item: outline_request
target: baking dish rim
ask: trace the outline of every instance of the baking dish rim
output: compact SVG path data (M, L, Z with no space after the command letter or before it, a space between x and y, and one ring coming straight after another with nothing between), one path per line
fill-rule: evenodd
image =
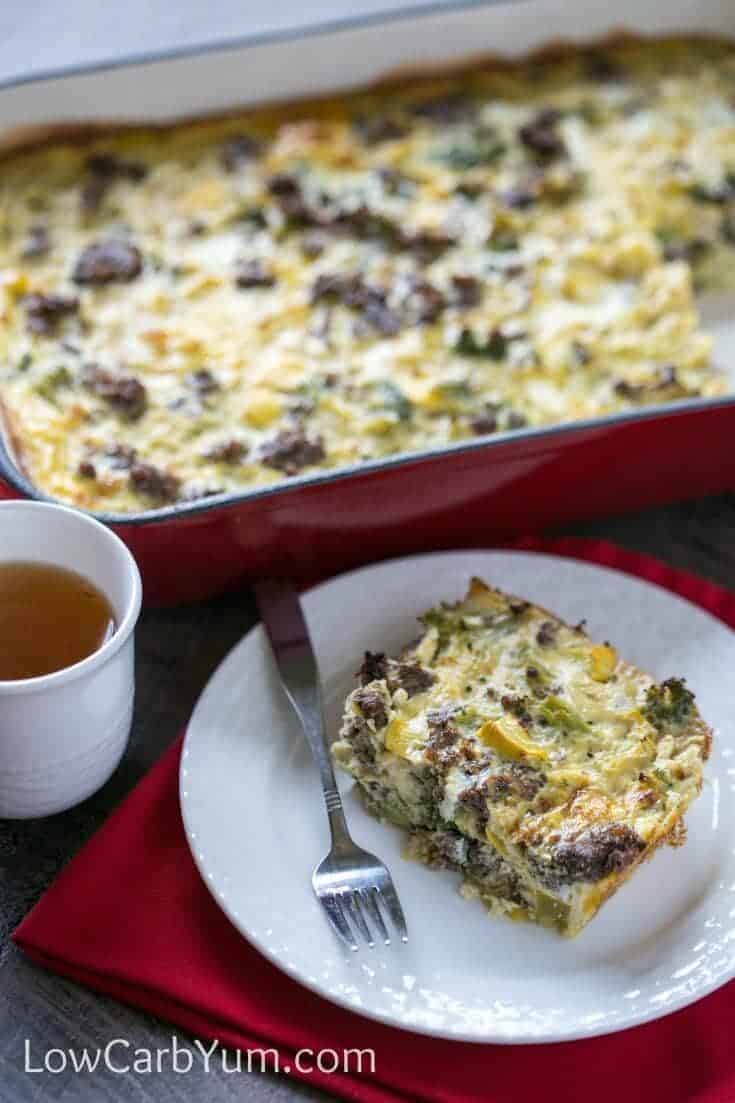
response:
M493 449L510 442L552 440L589 431L600 430L707 410L735 408L735 394L730 394L709 398L694 397L688 400L676 400L599 417L589 418L518 430L509 430L441 445L434 448L397 453L387 456L283 479L275 483L237 491L228 491L188 501L182 501L152 509L118 513L87 509L45 492L31 481L13 457L7 438L7 431L0 420L0 480L27 499L72 506L108 525L121 526L146 525L198 515L218 509L228 508L302 489L340 482L413 464L435 461L444 456L453 456Z

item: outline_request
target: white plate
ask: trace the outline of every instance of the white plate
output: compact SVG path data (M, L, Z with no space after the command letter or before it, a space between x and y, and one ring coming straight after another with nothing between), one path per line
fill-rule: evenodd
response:
M472 574L553 609L572 623L586 616L592 637L611 639L625 657L658 677L685 675L716 735L704 790L688 814L688 840L681 849L662 848L617 894L574 941L533 926L490 917L480 904L460 898L456 874L432 871L400 857L400 832L373 820L363 810L348 779L340 779L349 821L359 842L382 857L392 871L408 919L409 944L343 954L312 896L309 875L327 850L328 838L316 771L281 690L262 629L255 629L233 649L209 682L191 718L182 759L181 800L185 827L194 858L210 892L238 930L276 966L329 1000L392 1025L432 1035L478 1042L532 1042L566 1040L611 1032L665 1015L713 991L735 974L735 862L732 801L735 736L731 690L735 656L735 637L723 624L670 593L612 570L537 554L472 551L413 557L362 569L319 586L304 596L304 607L321 668L330 732L337 730L341 707L364 649L395 651L416 635L415 617L437 600L460 598Z

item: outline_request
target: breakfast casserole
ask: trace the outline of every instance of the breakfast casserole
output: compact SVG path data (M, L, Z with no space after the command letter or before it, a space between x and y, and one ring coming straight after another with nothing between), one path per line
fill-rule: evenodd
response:
M354 777L370 811L407 830L406 854L434 867L460 871L463 894L481 898L491 912L552 927L566 935L576 935L612 893L661 842L683 842L683 814L700 789L712 737L684 681L672 677L660 683L620 659L611 643L592 643L581 624L573 627L529 602L504 594L473 578L465 600L432 608L422 619L425 633L397 659L367 652L359 676L361 685L348 696L340 738L332 749L336 762Z
M417 78L345 96L161 128L108 128L7 153L0 165L0 399L13 453L31 480L44 492L82 507L113 512L138 511L465 440L724 392L727 383L710 364L710 340L699 327L694 291L726 286L735 244L735 46L706 38L674 38L565 49L516 62L484 61L453 75Z

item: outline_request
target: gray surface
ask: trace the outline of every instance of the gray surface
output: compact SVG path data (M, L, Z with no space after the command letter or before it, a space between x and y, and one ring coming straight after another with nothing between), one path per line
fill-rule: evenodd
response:
M106 787L80 807L65 814L29 823L0 822L0 1103L23 1103L27 1100L77 1100L103 1103L107 1100L205 1101L215 1103L247 1098L258 1103L327 1097L281 1078L252 1073L245 1084L242 1076L199 1071L181 1077L169 1071L159 1075L120 1076L100 1072L83 1076L24 1073L24 1039L29 1037L34 1054L50 1046L101 1046L114 1037L128 1037L132 1046L161 1047L170 1043L171 1027L48 975L25 962L8 941L8 933L46 887L63 862L76 851L165 748L182 725L206 679L226 652L254 621L254 608L249 592L185 608L144 613L138 636L138 703L133 738L122 764ZM735 494L566 529L581 535L607 537L730 586L735 585Z

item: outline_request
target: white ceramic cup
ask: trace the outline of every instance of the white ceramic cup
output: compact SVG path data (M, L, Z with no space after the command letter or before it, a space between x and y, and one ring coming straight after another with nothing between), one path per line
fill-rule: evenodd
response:
M97 651L78 663L51 674L26 680L0 681L0 817L27 818L46 815L67 809L90 795L109 778L124 752L130 731L134 696L134 630L141 606L141 583L137 565L125 545L112 531L84 513L52 504L22 501L0 502L0 562L44 562L75 571L89 579L106 595L115 613L116 631Z

